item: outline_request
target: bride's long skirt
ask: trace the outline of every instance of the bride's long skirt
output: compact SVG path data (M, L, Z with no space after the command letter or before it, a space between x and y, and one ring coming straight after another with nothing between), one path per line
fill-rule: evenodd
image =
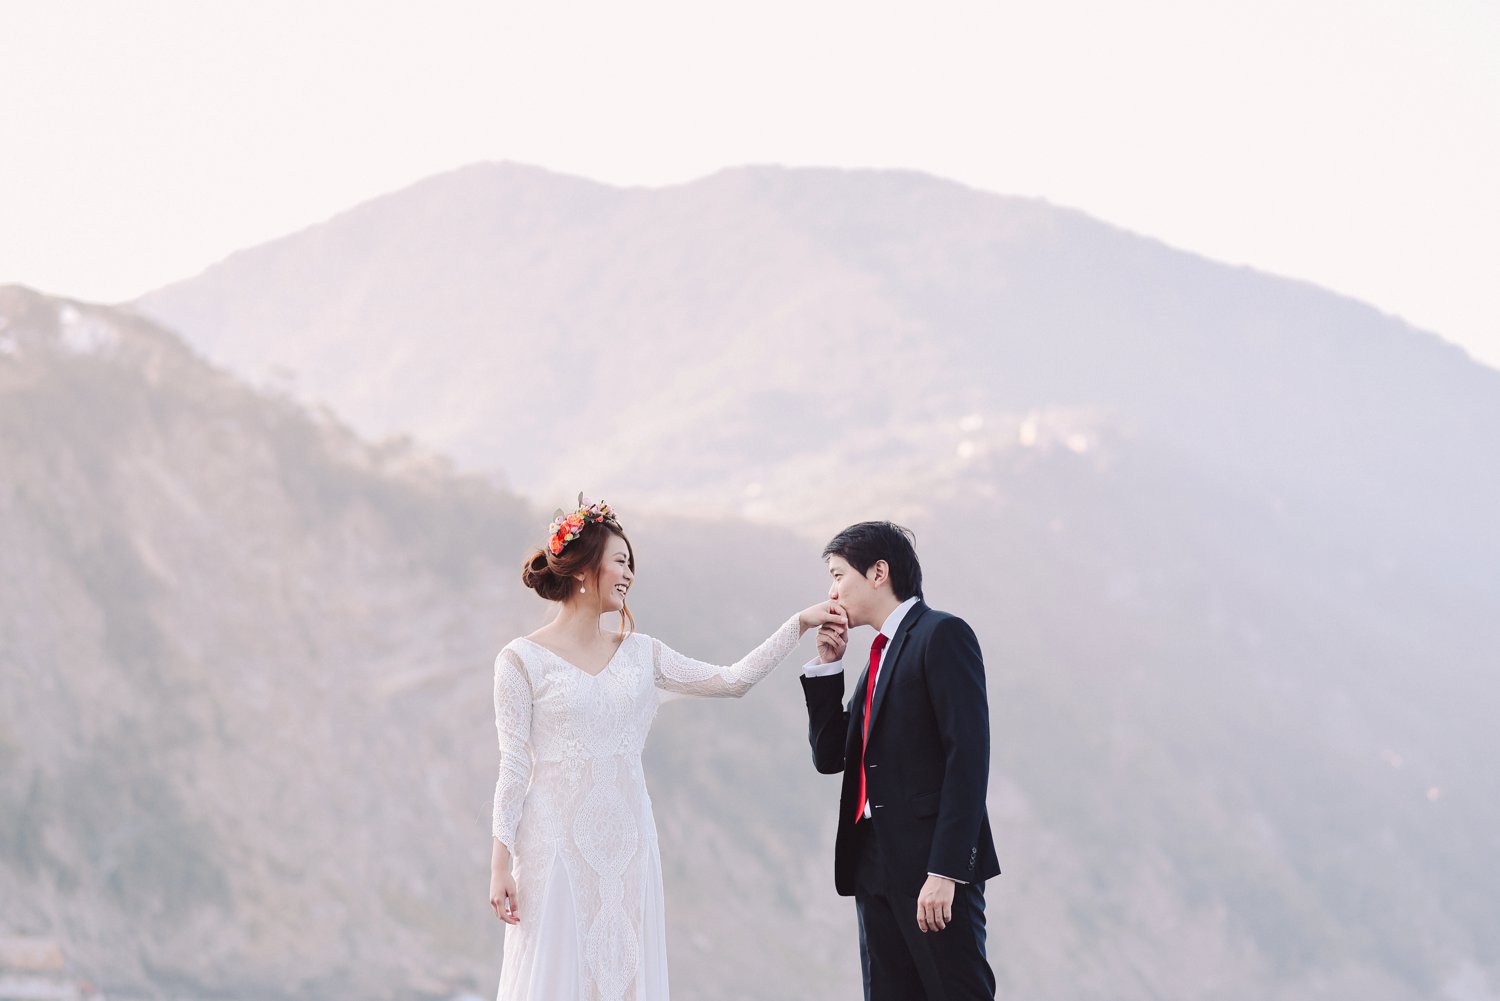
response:
M517 878L520 924L506 926L498 1001L669 1001L661 859L650 804L636 774L595 783L574 816L570 838L531 838L531 831L548 825L521 823L513 871ZM618 762L626 774L639 768L638 762Z

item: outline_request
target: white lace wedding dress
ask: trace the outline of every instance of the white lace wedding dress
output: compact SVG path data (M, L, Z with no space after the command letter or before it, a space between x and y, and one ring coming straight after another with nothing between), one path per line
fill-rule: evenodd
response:
M660 702L673 693L701 696L740 696L765 677L796 647L801 632L795 616L750 654L727 668L693 660L640 633L626 637L601 673L592 675L524 637L511 642L496 657L494 695L501 759L494 801L493 834L512 851L521 923L506 926L498 1001L669 1001L661 863L653 815L643 776L641 753Z

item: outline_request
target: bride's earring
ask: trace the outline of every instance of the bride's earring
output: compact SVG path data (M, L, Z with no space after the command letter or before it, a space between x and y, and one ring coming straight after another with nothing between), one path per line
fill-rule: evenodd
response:
M588 592L587 591L586 587L582 586L580 588L580 594L585 594Z

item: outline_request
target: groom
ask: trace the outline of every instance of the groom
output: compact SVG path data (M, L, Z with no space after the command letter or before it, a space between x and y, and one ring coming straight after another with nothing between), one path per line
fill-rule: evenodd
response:
M868 664L845 706L842 655L847 635L828 626L818 635L818 661L806 666L802 680L810 719L809 738L817 771L843 774L835 858L837 893L856 898L865 1001L965 1001L995 998L995 979L985 957L984 880L1000 873L985 806L989 753L988 716L984 667L975 633L961 618L929 608L922 600L920 566L908 531L888 522L863 522L844 529L823 550L832 578L829 599L845 608L849 626L869 625L877 629Z

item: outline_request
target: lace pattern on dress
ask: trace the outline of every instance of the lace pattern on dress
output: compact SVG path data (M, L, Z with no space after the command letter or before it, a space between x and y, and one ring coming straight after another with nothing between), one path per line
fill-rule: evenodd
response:
M774 670L796 646L800 638L799 618L792 616L771 636L747 655L729 666L718 666L686 657L657 640L651 639L656 687L664 691L679 694L704 697L741 697Z

